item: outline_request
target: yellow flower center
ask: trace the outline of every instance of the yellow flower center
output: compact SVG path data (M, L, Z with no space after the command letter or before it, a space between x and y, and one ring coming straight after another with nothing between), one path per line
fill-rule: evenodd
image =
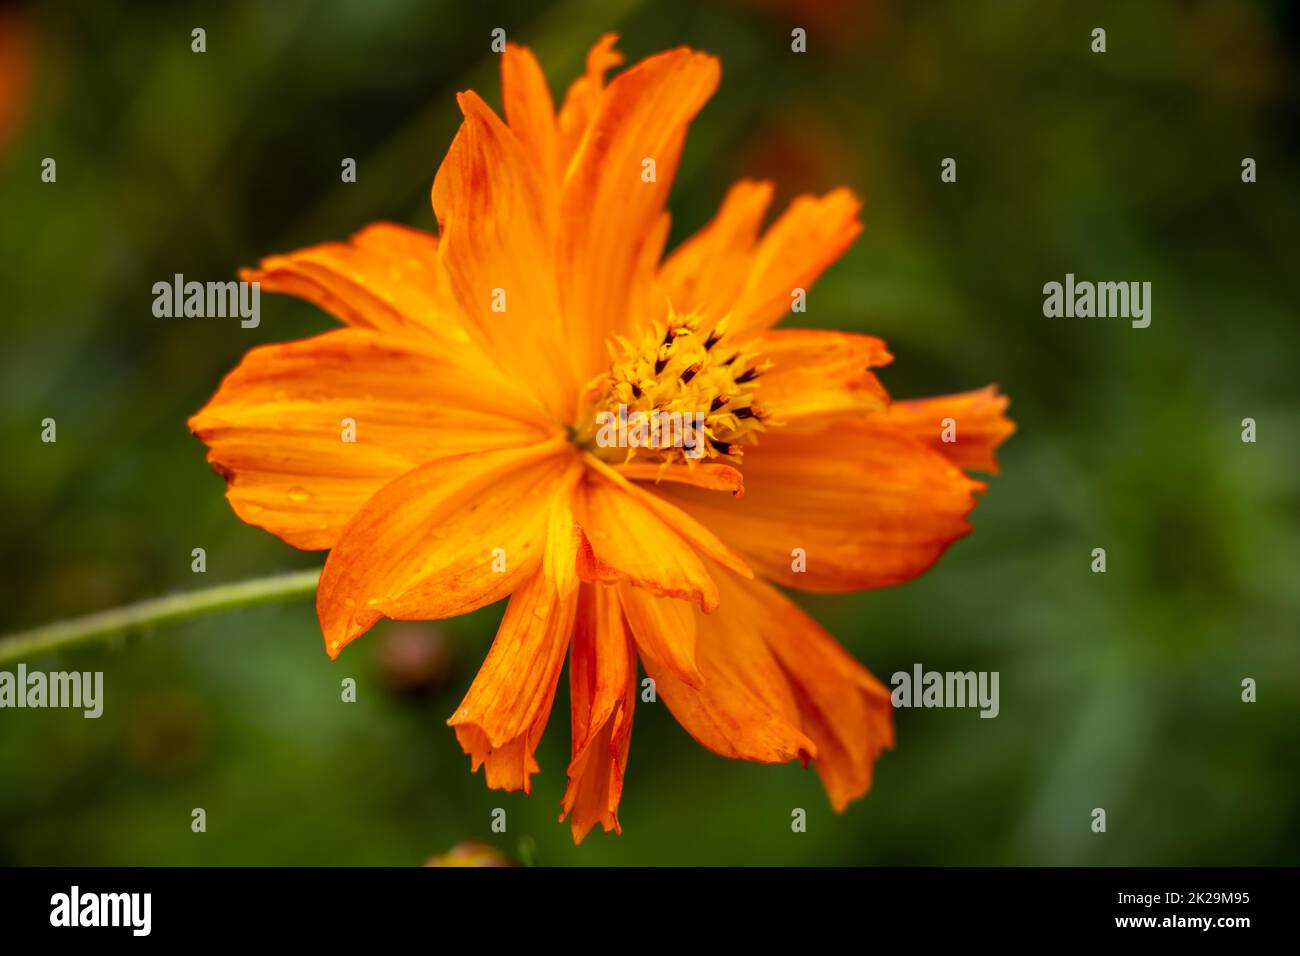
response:
M658 463L694 463L723 456L738 460L745 444L753 444L764 427L764 412L754 399L760 375L769 365L757 362L751 349L731 343L726 333L727 319L707 327L696 314L683 316L670 312L668 318L652 327L637 341L617 337L610 345L612 367L588 385L582 407L586 410L573 432L575 442L605 460L626 462L634 459Z

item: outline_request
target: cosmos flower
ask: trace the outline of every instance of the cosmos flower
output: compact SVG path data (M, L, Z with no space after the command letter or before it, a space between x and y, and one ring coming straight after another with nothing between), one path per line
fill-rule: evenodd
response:
M705 748L736 759L812 764L837 810L869 789L875 757L894 742L888 691L775 586L834 593L896 584L922 573L968 528L967 516L981 487L963 468L993 469L993 449L1013 428L994 389L916 402L893 401L871 370L892 360L880 339L831 331L773 330L798 295L844 252L859 230L858 201L847 189L798 199L764 231L772 186L747 180L732 187L711 223L666 257L667 197L689 124L719 83L718 61L683 47L649 57L607 82L606 73L623 61L610 35L598 42L556 113L540 67L528 50L510 45L501 58L505 121L471 91L458 97L464 120L433 182L437 237L393 224L370 225L351 239L268 258L242 278L313 301L345 322L346 329L250 351L189 425L205 444L237 515L300 548L330 550L316 595L319 620L331 658L381 619L443 619L509 598L493 647L449 724L490 787L527 791L567 655L573 744L563 808L578 842L597 824L615 831L635 706L642 692L637 663L653 682L653 694ZM699 429L667 430L611 445L597 421L642 422L653 412L675 413ZM951 417L958 441L940 433Z

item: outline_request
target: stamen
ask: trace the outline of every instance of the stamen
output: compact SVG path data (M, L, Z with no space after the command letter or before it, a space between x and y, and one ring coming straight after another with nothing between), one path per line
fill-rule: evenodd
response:
M755 395L756 381L762 365L752 348L728 349L729 357L716 356L714 348L726 335L726 318L717 321L708 333L701 332L699 316L670 313L667 320L648 329L641 341L618 338L611 345L611 370L591 382L581 420L573 427L574 442L609 461L648 461L660 464L694 465L722 455L740 459L743 444L753 443L765 428Z

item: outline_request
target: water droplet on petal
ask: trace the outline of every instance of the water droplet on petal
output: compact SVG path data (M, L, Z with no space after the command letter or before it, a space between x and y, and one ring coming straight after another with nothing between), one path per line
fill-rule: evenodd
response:
M310 493L303 487L295 485L289 488L288 492L288 496L291 501L298 502L307 501L310 497Z

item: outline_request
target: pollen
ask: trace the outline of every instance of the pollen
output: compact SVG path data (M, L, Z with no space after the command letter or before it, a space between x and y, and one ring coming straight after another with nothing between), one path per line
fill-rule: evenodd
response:
M587 386L584 420L574 431L576 440L606 460L692 464L721 457L739 461L745 445L755 443L768 420L756 397L767 363L758 361L751 347L738 346L727 336L727 318L708 324L696 314L681 315L674 312L636 339L619 337L610 342L611 368Z

